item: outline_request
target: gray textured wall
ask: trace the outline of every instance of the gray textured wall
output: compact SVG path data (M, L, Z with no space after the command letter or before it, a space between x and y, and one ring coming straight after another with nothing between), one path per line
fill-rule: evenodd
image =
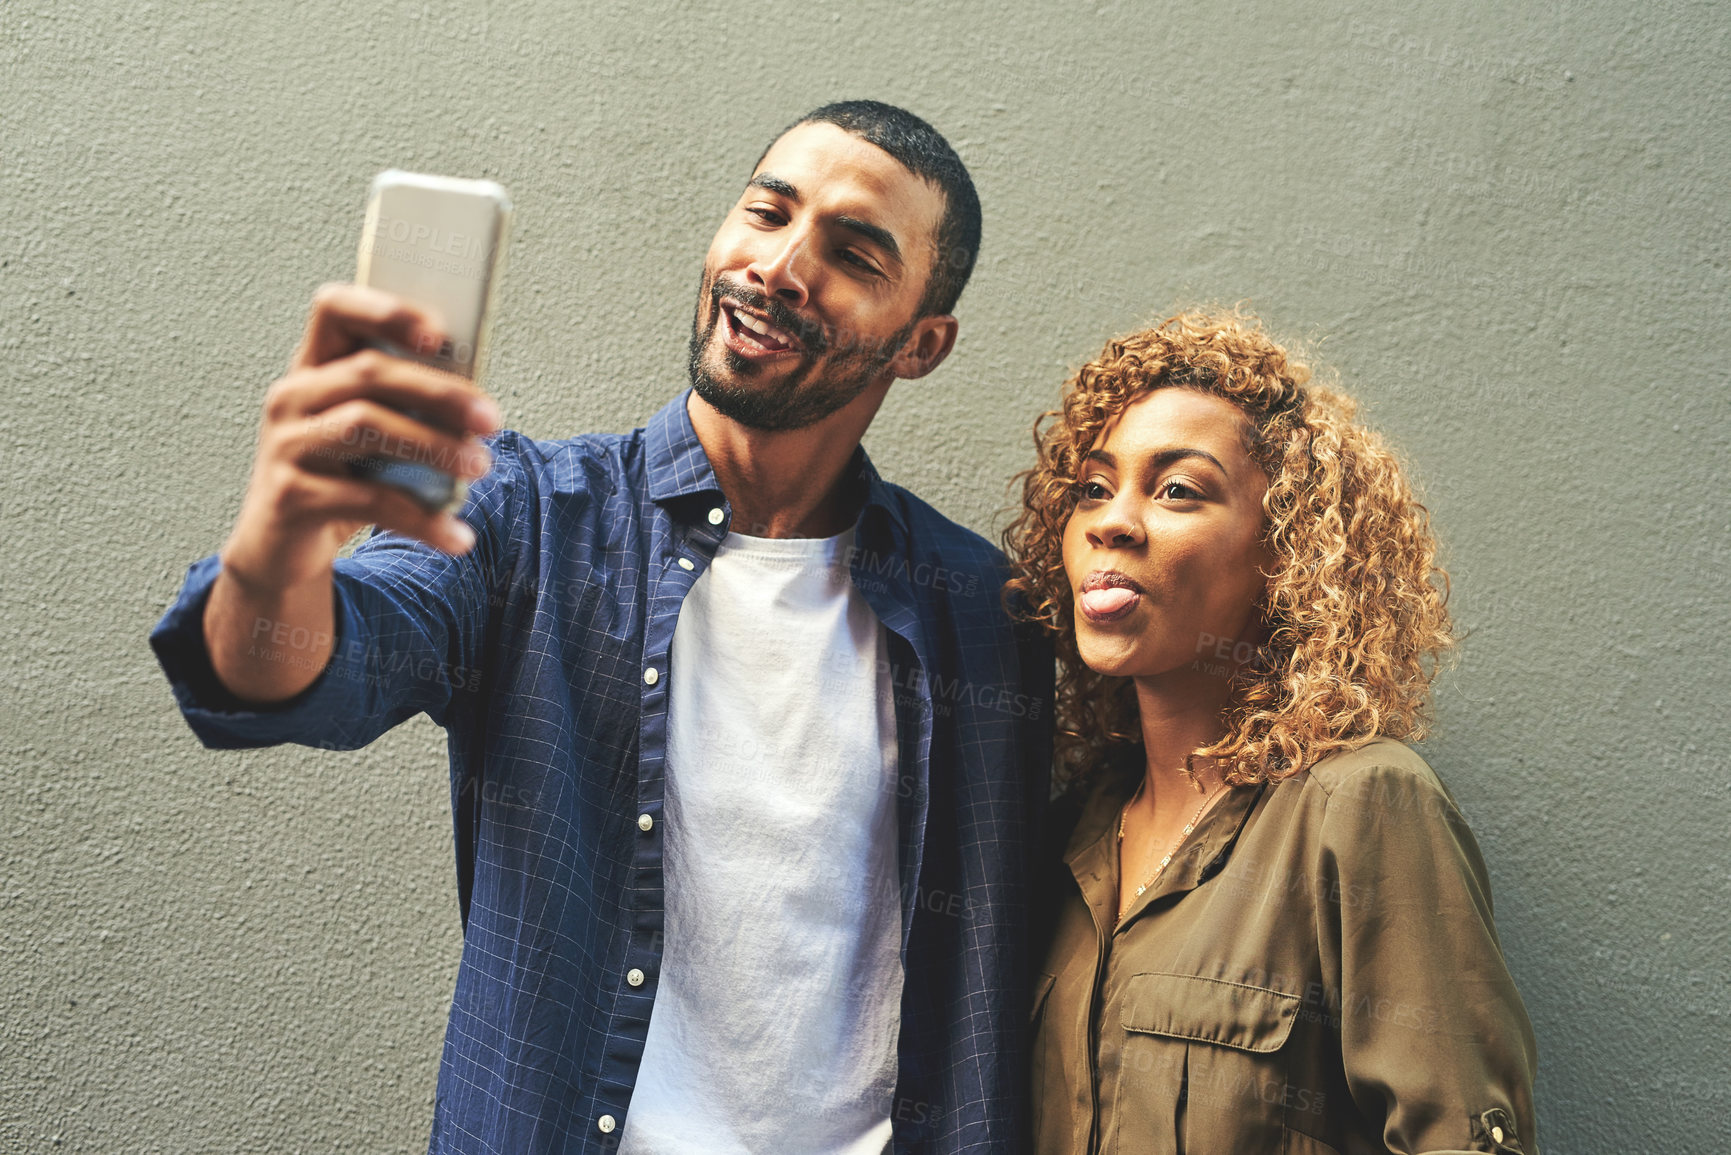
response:
M863 94L907 104L947 133L974 170L985 208L985 246L952 360L930 379L898 386L867 440L881 468L971 525L993 533L1033 415L1104 338L1181 299L1248 299L1280 330L1314 339L1415 465L1445 536L1459 619L1474 631L1440 698L1443 731L1423 749L1461 799L1491 865L1502 937L1538 1031L1542 1138L1547 1153L1722 1152L1729 1104L1727 652L1727 183L1731 16L1714 4L1358 5L963 5L642 3L24 4L0 0L0 339L5 710L0 739L0 1151L421 1151L458 946L442 737L423 717L355 756L299 749L207 754L181 722L143 639L191 561L217 548L238 506L263 389L282 370L316 283L351 275L365 184L385 166L499 178L519 206L493 379L510 424L541 436L635 426L683 384L683 350L702 251L764 141L805 108Z

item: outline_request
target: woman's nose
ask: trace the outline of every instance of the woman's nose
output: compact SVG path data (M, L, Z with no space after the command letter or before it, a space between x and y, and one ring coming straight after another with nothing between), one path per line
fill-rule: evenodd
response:
M1089 528L1088 536L1095 545L1105 548L1123 548L1137 543L1139 536L1135 523L1116 502L1104 509L1098 520Z

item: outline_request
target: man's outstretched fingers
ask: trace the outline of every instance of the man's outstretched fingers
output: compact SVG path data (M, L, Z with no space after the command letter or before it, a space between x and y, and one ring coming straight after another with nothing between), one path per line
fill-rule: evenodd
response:
M478 438L453 435L370 399L354 398L307 417L292 433L293 445L286 447L297 465L313 472L342 475L355 463L371 457L383 457L423 464L468 481L480 478L491 468L491 456Z
M462 519L441 511L431 511L400 490L392 486L339 477L302 473L295 483L295 503L302 514L314 514L322 521L375 525L416 539L450 554L464 554L475 545L475 533Z
M484 434L498 430L498 406L466 379L367 348L316 368L293 371L273 385L265 397L265 420L276 421L318 413L357 398L371 399L400 410L413 410L432 423L453 430Z

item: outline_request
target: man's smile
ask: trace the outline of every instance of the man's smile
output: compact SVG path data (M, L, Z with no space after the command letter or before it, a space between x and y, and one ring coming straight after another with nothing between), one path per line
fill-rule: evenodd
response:
M724 339L730 348L746 356L764 357L787 352L800 352L801 343L793 334L775 325L762 315L731 299L723 299L719 304L724 327Z

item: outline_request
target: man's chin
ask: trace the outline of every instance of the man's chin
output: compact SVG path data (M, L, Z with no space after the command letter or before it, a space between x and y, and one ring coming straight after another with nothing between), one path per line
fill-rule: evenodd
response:
M759 381L728 371L717 373L703 367L692 374L691 383L697 395L723 416L749 428L772 431L788 428L788 398L777 395L779 391Z
M818 379L811 354L802 352L798 357L778 357L768 363L740 355L712 336L708 343L694 339L693 348L703 350L688 363L693 390L718 413L742 426L764 432L782 432L809 427L851 402L870 383L868 378L829 381Z
M765 365L723 347L693 367L692 381L694 385L720 395L739 397L743 400L754 398L766 401L776 394L789 392L798 366Z

